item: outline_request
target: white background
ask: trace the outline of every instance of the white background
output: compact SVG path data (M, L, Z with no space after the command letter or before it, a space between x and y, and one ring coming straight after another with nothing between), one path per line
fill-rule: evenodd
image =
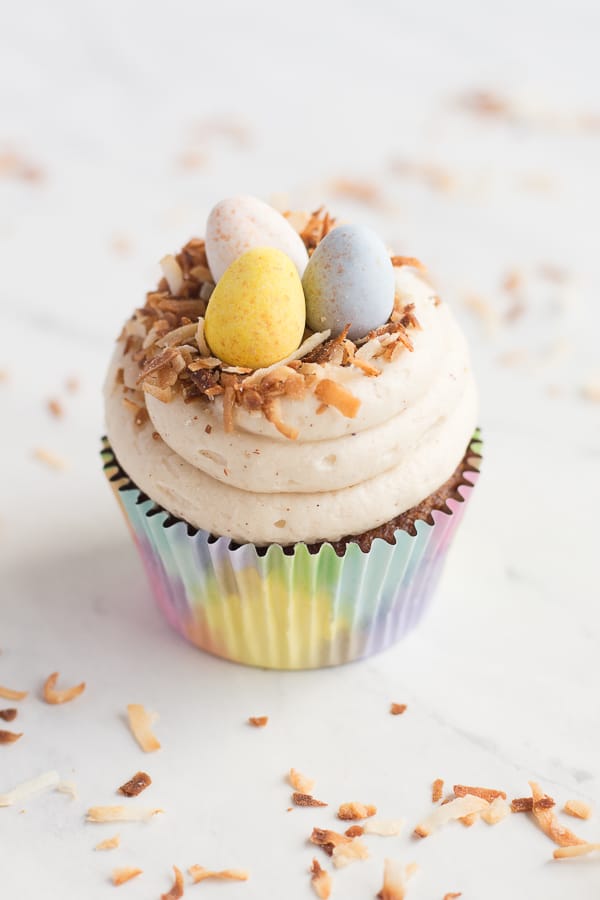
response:
M268 900L310 898L311 826L335 827L335 805L353 799L378 804L381 815L407 820L402 838L369 838L371 859L335 874L334 898L372 898L380 887L383 856L420 863L407 897L440 900L447 891L463 891L463 898L588 899L600 894L599 860L551 862L552 844L527 816L513 816L496 827L451 825L423 842L409 838L412 826L429 811L431 780L490 785L519 797L532 777L561 802L579 796L596 806L593 820L572 826L583 836L600 840L600 753L598 540L600 405L584 395L599 389L600 277L598 224L600 132L580 117L600 114L597 3L391 2L79 2L3 4L0 33L0 367L8 376L0 386L2 469L0 517L0 684L32 690L15 723L25 737L0 751L0 792L50 767L78 783L80 800L53 793L0 813L0 897L110 898L112 867L139 864L145 874L120 889L127 898L156 898L171 885L170 865L248 868L247 884L206 884L188 889L190 895ZM200 233L212 203L233 192L288 195L292 207L328 204L333 212L375 225L396 251L424 258L469 334L482 395L486 464L429 618L415 634L383 656L339 670L285 674L245 669L205 656L170 632L151 603L144 576L100 469L97 444L102 430L101 381L112 343L123 321L157 278L158 259ZM167 811L149 825L84 826L86 806L118 802L113 790L141 766L155 782L135 803ZM161 752L144 758L122 719L128 702L141 702L160 713ZM291 765L317 778L316 794L334 809L286 811L290 795L283 776ZM71 706L49 707L39 701L40 684L56 668L67 684L86 679L87 692ZM483 117L462 110L457 98L482 88L508 98L511 116ZM334 194L335 178L372 185L376 199L365 203ZM522 273L521 317L506 320L514 298L501 287L507 271ZM58 453L69 467L56 472L32 458L36 446ZM7 161L9 151L41 171L41 181L27 181ZM121 849L105 854L91 852L95 842L120 830ZM66 416L55 421L45 409L49 396L61 399ZM559 285L539 274L550 263L566 275ZM264 731L248 727L247 715L270 715ZM404 717L388 716L391 700L409 704ZM81 381L76 395L64 391L69 375Z

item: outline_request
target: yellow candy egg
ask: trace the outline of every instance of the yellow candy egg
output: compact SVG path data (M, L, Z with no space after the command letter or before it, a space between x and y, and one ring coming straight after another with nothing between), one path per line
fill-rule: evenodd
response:
M289 257L278 249L268 247L250 249L231 264L219 280L210 298L205 317L205 337L214 355L229 365L247 367L254 369L268 366L281 360L298 348L304 334L306 311L303 289L296 267Z

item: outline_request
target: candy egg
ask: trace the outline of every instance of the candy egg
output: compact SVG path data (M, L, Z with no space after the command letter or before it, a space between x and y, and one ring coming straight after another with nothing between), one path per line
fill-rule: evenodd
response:
M274 247L285 253L293 262L301 278L308 261L308 254L301 238L284 217L269 205L251 196L240 195L223 200L214 207L208 218L206 232L206 250L209 266L215 282L219 280L229 266L247 250L257 247Z
M350 323L349 338L356 339L363 337L371 330L385 323L392 312L395 292L395 276L389 254L380 238L369 228L358 225L343 225L335 228L319 243L310 259L305 271L302 282L306 299L307 324L314 331L331 330L333 335L339 334L346 324Z
M271 365L292 353L301 343L305 327L305 305L301 282L294 263L280 250L268 247L250 249L230 265L218 282L210 298L205 317L205 336L212 352L227 364L255 369Z

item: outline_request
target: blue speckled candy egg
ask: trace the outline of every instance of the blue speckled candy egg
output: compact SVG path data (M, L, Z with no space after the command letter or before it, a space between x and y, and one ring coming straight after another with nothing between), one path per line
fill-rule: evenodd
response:
M393 309L395 290L395 276L389 254L379 236L367 227L355 224L337 226L319 243L309 261L302 278L307 310L307 325L314 331L331 330L334 336L340 333L347 323L351 324L349 335L350 339L358 339L387 321Z

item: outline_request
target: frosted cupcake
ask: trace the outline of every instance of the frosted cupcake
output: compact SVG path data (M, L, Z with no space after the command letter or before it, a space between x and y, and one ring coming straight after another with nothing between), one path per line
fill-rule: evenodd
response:
M447 305L440 301L417 260L390 256L377 235L362 226L338 226L326 213L281 215L253 198L237 197L216 206L207 223L206 240L192 239L177 256L162 260L164 278L125 325L111 362L105 386L106 421L105 466L145 562L153 591L171 624L199 647L232 660L265 667L300 668L337 664L366 656L393 644L420 619L431 597L451 537L462 514L478 472L477 396L466 344Z

